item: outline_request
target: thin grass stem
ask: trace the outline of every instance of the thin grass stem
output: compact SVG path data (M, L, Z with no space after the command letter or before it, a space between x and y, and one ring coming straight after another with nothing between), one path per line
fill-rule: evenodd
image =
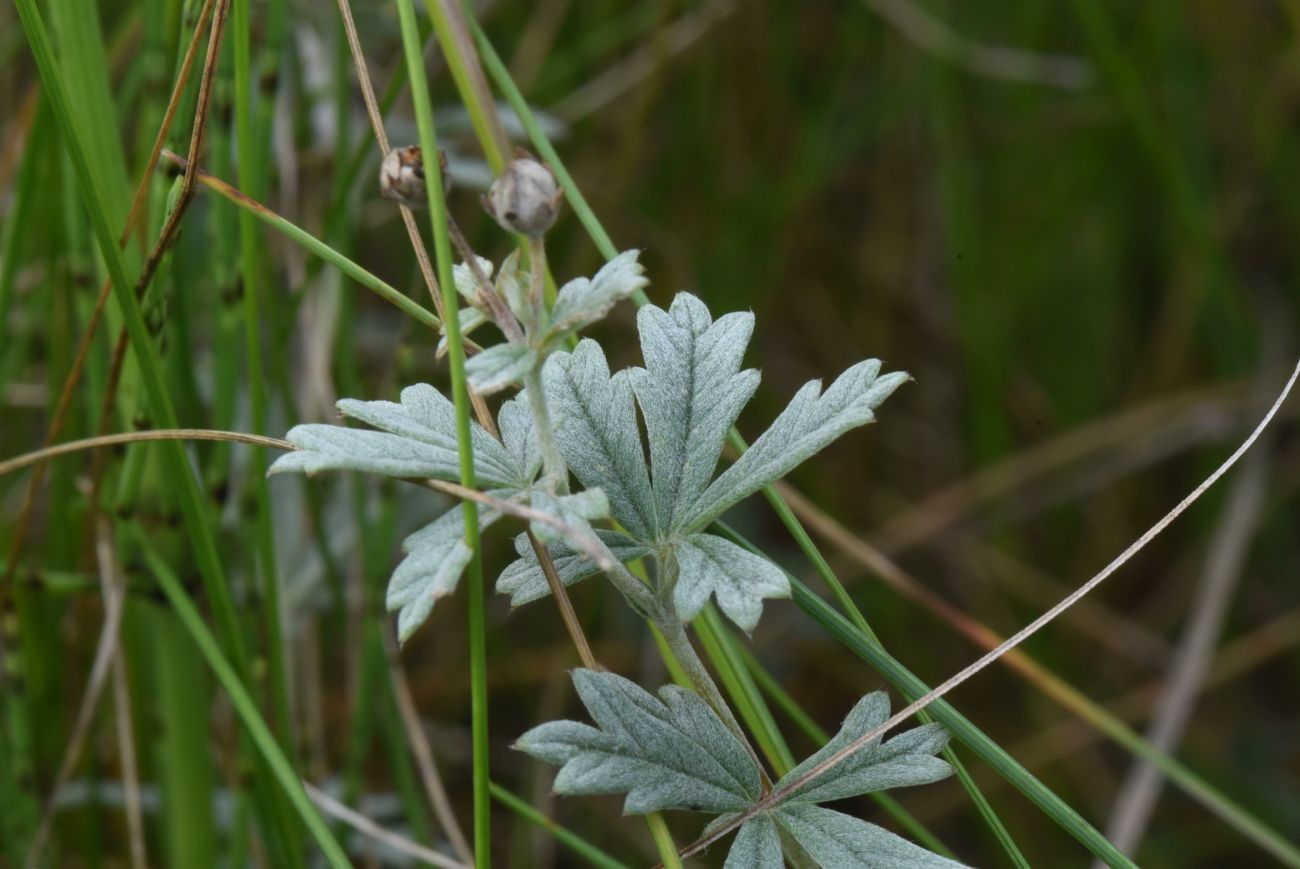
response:
M488 708L486 653L485 597L477 506L467 499L464 503L466 542L473 553L467 572L471 685L471 710L475 865L481 869L491 865ZM465 351L459 323L458 302L451 274L451 252L445 196L440 171L426 171L426 186L434 238L437 270L444 303L444 332L447 338L462 485L472 490L475 486L470 420L471 411L465 368ZM422 151L431 162L439 152L432 109L424 74L419 33L412 0L397 0L403 45Z

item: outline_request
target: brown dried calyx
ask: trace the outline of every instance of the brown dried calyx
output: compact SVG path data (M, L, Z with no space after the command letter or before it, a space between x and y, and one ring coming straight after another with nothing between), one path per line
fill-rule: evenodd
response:
M533 238L539 238L547 232L556 220L563 193L549 167L521 149L497 179L482 200L485 208L504 229Z
M380 192L383 197L400 203L412 208L422 208L428 206L425 170L420 145L411 145L392 149L385 155L380 168ZM450 189L450 179L447 169L447 158L445 152L439 151L439 163L444 193Z

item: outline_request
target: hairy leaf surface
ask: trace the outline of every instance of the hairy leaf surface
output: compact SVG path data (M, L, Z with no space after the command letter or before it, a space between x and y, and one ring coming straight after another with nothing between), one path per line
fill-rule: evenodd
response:
M926 784L940 780L951 774L951 768L946 762L934 756L946 746L950 735L938 724L926 724L897 735L882 744L877 739L791 795L786 802L816 803L842 799L884 789ZM777 786L796 780L809 770L888 719L890 710L889 697L884 691L877 691L863 697L849 713L838 733L820 750L791 770Z
M777 820L796 840L801 847L824 869L955 869L962 865L933 853L875 825L836 811L812 805L796 805L779 808L774 814Z
M719 606L730 619L748 633L756 627L762 612L763 598L790 597L790 586L785 572L769 561L723 538L709 534L696 534L682 541L677 548L679 575L674 591L674 601L678 616L684 620L694 619L712 596L716 598Z
M760 773L741 744L700 696L674 685L661 688L658 699L631 681L612 673L578 669L573 674L575 687L598 728L567 720L537 726L520 737L515 747L543 760L562 765L553 787L560 794L589 794L628 793L623 810L634 815L666 809L718 812L741 810L759 797Z
M604 318L615 305L648 284L643 267L638 261L639 251L629 250L621 253L604 265L591 280L583 277L569 281L559 290L551 314L550 338L553 340Z
M469 385L477 392L485 395L501 390L520 380L537 364L538 356L535 350L515 344L499 344L490 347L467 360L465 369Z
M714 322L706 306L691 294L680 293L667 312L652 305L641 308L637 319L646 369L632 369L632 382L645 418L650 449L655 499L661 528L677 529L676 517L684 514L711 481L729 429L758 386L758 371L739 370L755 321L751 313L730 313Z
M404 388L400 402L340 400L336 406L342 413L384 431L378 432L321 424L296 425L285 437L300 450L280 457L269 470L273 473L289 471L358 470L400 477L429 477L446 480L459 480L459 464L454 405L443 395L425 383ZM470 424L477 480L486 488L528 489L532 479L501 443L475 423Z
M464 571L473 555L464 538L465 526L463 508L455 505L432 523L407 537L402 548L408 554L395 571L390 581L386 597L388 611L399 611L398 626L399 640L403 642L427 619L436 601L454 592ZM492 511L479 511L480 529L486 528L502 515Z
M558 419L556 426L560 449L567 464L587 488L602 488L609 499L612 515L635 536L643 540L654 539L655 517L648 472L641 442L628 372L623 371L611 376L604 352L596 342L584 338L572 353L557 353L549 357L544 369L544 386L552 411Z
M900 372L880 376L880 360L868 360L848 368L823 394L818 380L810 382L800 389L786 409L746 452L714 481L678 523L685 528L697 528L711 521L736 502L780 478L847 431L874 421L874 410L909 376Z
M731 847L723 869L782 869L785 865L777 826L770 816L763 814L753 818L741 826Z
M515 537L515 549L520 557L502 572L496 583L496 592L511 595L511 606L518 606L549 596L550 589L526 534ZM569 586L598 572L598 566L587 556L579 554L565 542L557 541L547 546L562 584ZM645 556L650 549L622 533L596 528L595 533L606 545L617 560L627 562Z

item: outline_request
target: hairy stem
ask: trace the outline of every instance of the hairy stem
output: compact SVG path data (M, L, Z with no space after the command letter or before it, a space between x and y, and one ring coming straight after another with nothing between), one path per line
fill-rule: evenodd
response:
M448 226L452 241L463 260L472 273L479 288L479 295L491 318L499 327L509 342L513 344L526 344L526 339L518 321L506 302L496 290L484 271L471 247L453 217L448 214Z
M543 292L546 270L546 257L544 237L540 235L529 237L529 256L531 277L529 299L533 321L531 325L535 339L539 341L545 327L546 309L543 300Z
M568 494L568 470L557 443L541 381L541 367L540 362L524 376L524 384L530 410L538 437L546 476L551 489L558 494Z
M654 625L658 629L695 689L709 704L745 747L760 774L764 794L770 790L771 782L760 759L741 726L730 709L713 679L695 650L686 631L686 627L671 607L665 608L668 612L657 612L653 618Z

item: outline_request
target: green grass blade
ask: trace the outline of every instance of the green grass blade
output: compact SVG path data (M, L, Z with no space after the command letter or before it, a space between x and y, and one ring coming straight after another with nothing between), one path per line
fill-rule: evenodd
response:
M34 0L17 0L18 11L55 116L62 130L100 250L111 277L114 297L123 315L131 345L137 356L139 369L156 416L163 427L177 427L177 420L165 387L161 362L145 325L112 230L101 188L88 160L85 147L64 88L50 40ZM203 577L223 631L223 640L232 651L236 665L245 668L247 659L229 591L207 520L207 512L182 444L170 441L164 447Z
M220 180L205 173L200 173L200 183L219 194L239 208L250 213L315 256L335 267L427 327L436 330L442 326L436 315L327 244L313 236L305 230Z
M267 460L265 447L251 448L251 480L257 504L256 534L267 644L269 648L269 677L276 729L293 754L294 732L290 718L279 583L270 498L266 474ZM258 246L253 217L249 210L241 209L239 217L246 367L252 431L267 435L266 385L262 357L260 295L261 274L258 265ZM259 149L254 146L250 54L251 26L249 0L233 0L231 16L236 108L235 117L240 183L255 196L260 194L259 185L252 183L254 166L260 161Z
M197 610L164 560L148 546L147 540L140 538L140 543L150 568L176 614L228 695L235 710L262 758L270 768L293 807L317 843L330 866L345 869L351 865L342 849L309 799L295 771L266 724L232 664L225 656Z
M153 676L161 733L156 742L156 765L162 784L162 824L168 865L207 869L216 865L217 837L213 814L213 800L215 779L208 719L212 691L202 663L187 642L183 628L172 613L159 609L151 613L149 636L155 672Z
M471 710L475 863L481 869L491 865L488 708L486 657L485 595L476 504L467 499L463 501L467 544L474 553L465 578L468 603L471 682ZM465 371L465 355L458 314L459 302L451 275L451 251L445 195L440 171L426 172L426 185L434 237L436 265L446 318L445 326L456 420L461 484L474 489L475 479L470 431L470 408ZM412 0L397 0L403 45L422 151L430 166L437 166L438 145L421 53L421 42Z
M1094 827L952 706L940 699L929 707L933 717L941 723L960 741L1040 808L1059 826L1079 841L1097 857L1111 867L1137 867L1134 863L1121 853ZM872 666L910 699L922 696L928 689L927 685L881 648L866 637L853 625L798 580L792 577L795 602L835 638Z
M525 801L511 793L496 783L491 783L490 787L492 796L509 809L550 834L595 866L605 869L630 869L627 865L615 859L571 831L556 823Z

